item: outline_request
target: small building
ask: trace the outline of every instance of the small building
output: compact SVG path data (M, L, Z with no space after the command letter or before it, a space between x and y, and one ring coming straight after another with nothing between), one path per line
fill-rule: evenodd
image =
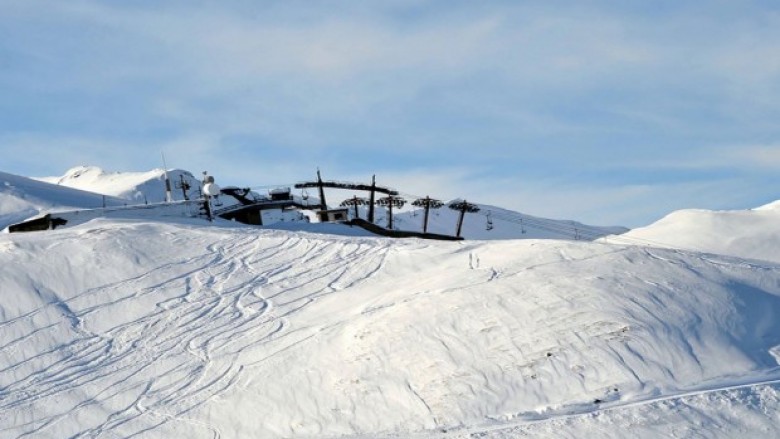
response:
M21 223L15 224L9 226L9 233L27 232L36 231L51 230L66 224L67 220L61 218L53 217L49 213L41 216L30 219Z
M291 187L284 187L282 188L277 188L268 191L272 201L283 201L292 200L293 198L291 194Z
M348 220L348 208L341 208L339 209L321 210L317 212L317 217L320 222L340 222Z

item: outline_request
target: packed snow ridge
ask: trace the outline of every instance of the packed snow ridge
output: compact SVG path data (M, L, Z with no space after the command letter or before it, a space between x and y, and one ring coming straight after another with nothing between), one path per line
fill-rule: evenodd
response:
M650 237L666 243L692 230L657 226L653 236L613 237L596 242L544 239L448 242L390 239L266 229L192 219L96 219L72 228L37 233L0 235L0 277L7 299L0 306L0 437L236 437L468 438L561 437L671 437L779 437L780 425L780 262L759 252L736 256L729 249L748 250L748 240L776 239L780 231L748 215L730 215L727 222L749 221L740 246L696 250L650 246ZM700 239L688 246L711 244L706 227ZM700 213L706 217L722 217L722 212ZM16 185L16 199L28 199ZM748 212L778 214L770 208Z

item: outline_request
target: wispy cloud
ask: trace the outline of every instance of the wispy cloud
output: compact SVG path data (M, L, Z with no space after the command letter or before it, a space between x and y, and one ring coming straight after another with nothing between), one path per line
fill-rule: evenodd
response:
M738 166L753 169L757 169L776 171L780 170L780 143L777 144L767 145L736 146L728 148L724 148L718 151L719 158L733 166Z
M112 3L89 0L33 2L10 0L2 6L0 52L0 150L8 154L24 149L41 153L55 150L74 161L95 163L108 168L148 168L162 149L183 168L211 170L251 182L295 180L318 165L345 176L378 173L400 182L417 181L415 190L506 201L531 213L549 211L550 204L576 206L585 200L601 212L614 212L619 223L621 209L639 211L620 201L626 193L662 209L652 198L677 185L724 188L738 171L746 181L754 178L754 190L768 196L762 178L776 166L777 122L780 112L780 24L778 8L760 1L707 5L682 2L660 6L640 3L589 2L585 3L424 1L334 2L152 2ZM35 160L21 156L4 163L23 172L62 173L62 160ZM720 195L683 189L678 193L689 193L718 206ZM535 188L528 193L504 187Z

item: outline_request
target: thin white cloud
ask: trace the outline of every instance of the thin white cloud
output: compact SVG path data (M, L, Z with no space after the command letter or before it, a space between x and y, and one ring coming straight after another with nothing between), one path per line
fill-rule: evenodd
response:
M779 75L780 21L777 15L744 12L742 21L685 8L661 19L597 5L562 8L543 3L457 4L406 20L383 13L390 8L421 8L418 2L327 5L312 2L313 12L281 1L261 8L252 2L176 3L148 6L81 0L8 1L0 25L52 30L2 43L30 57L33 72L46 74L25 81L27 70L19 69L8 90L29 89L38 98L66 94L82 105L83 116L68 119L63 132L26 135L9 130L0 139L4 153L20 147L43 154L63 147L77 162L121 170L158 167L159 150L165 150L172 165L198 172L205 167L232 183L290 182L319 165L345 175L357 165L339 163L343 158L392 151L401 164L367 171L385 174L390 185L416 181L414 191L442 197L467 197L550 216L601 219L601 214L624 218L608 202L635 213L645 208L622 199L651 199L645 204L662 210L661 194L678 186L604 188L597 180L571 190L569 179L533 183L520 179L500 180L511 165L521 172L526 163L555 162L600 169L621 167L705 170L716 168L777 169L778 159L771 135L780 103ZM765 146L725 148L701 146L723 129L734 139L771 138ZM131 109L118 121L90 109L104 97L113 101L96 108L118 108L129 101ZM289 148L289 157L275 153L273 162L265 161L264 148ZM105 129L87 133L78 129L97 117ZM19 166L33 166L33 159L19 158ZM420 155L450 159L422 161ZM679 194L695 194L698 189L691 186ZM166 134L144 136L146 129ZM225 151L243 150L237 157ZM412 170L386 172L404 166Z
M725 165L727 163L733 166L738 166L759 169L780 170L780 144L775 144L771 145L760 145L736 146L720 149L718 156Z

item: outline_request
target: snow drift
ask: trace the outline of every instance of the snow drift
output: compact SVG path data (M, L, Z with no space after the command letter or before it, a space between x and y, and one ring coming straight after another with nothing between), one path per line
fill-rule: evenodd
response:
M696 398L691 393L719 391L725 387L768 382L780 378L780 265L676 250L546 240L451 243L317 235L295 232L127 221L98 220L75 228L36 234L0 236L0 276L5 294L15 298L0 307L0 431L3 437L283 437L380 436L511 435L524 431L556 438L540 421L561 422L572 431L596 431L599 420L563 421L566 416L625 408L605 417L617 427L632 425L645 414L642 404L664 404L658 398ZM712 404L765 393L749 414L777 433L777 388L769 385L712 398ZM669 426L672 416L656 419L656 426ZM741 431L766 432L750 425L740 424Z
M698 251L730 255L739 257L780 262L780 201L750 210L714 211L693 209L674 212L655 223L646 227L632 230L616 240L620 242L645 243L650 245L688 249Z

